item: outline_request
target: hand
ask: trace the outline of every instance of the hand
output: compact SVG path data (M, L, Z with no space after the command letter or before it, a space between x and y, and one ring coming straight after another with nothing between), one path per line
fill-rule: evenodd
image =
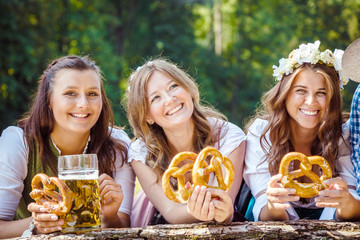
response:
M233 213L233 203L231 198L228 193L220 189L216 189L210 188L207 191L211 193L212 199L212 203L214 204L215 210L215 217L214 217L217 222L223 222L227 220L227 222L231 222Z
M351 199L351 195L348 189L347 183L340 177L336 177L338 178L333 178L325 180L324 183L328 186L329 186L327 190L324 190L320 192L318 197L315 198L317 208L318 207L327 207L341 209L347 208L351 205L348 204Z
M214 204L211 200L211 192L206 190L208 189L204 186L195 186L194 190L188 201L187 205L187 209L188 213L197 219L201 220L202 221L210 221L214 219L215 215L215 208Z
M48 213L46 209L41 205L39 205L35 203L31 203L28 205L28 209L32 214L32 216L34 223L35 228L34 231L35 234L44 233L49 233L58 231L62 229L62 225L64 224L64 220L62 219L59 220L58 216L56 214Z
M268 184L268 187L266 192L268 200L268 207L270 211L275 210L284 210L290 208L290 204L285 202L293 201L297 201L300 199L299 196L292 195L297 191L294 189L288 188L284 188L284 186L280 183L279 182L283 175L279 174L272 176Z
M122 202L123 198L123 193L121 185L117 183L108 175L104 173L104 174L100 175L98 181L99 179L99 186L101 201L101 209L102 215L105 219L108 218L113 218L118 216L117 214Z

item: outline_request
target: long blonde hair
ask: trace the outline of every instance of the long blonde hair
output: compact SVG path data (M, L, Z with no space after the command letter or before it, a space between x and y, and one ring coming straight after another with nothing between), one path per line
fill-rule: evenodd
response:
M313 64L305 63L295 70L292 74L285 76L271 89L262 97L262 105L258 110L256 115L247 125L247 130L256 118L260 118L269 121L260 138L260 143L263 150L266 154L266 158L269 163L269 170L272 175L277 174L281 159L286 153L295 150L293 145L290 139L291 135L291 131L288 125L290 118L285 106L285 102L294 81L300 72L306 69L310 70L324 77L325 81L325 87L327 95L327 112L319 127L316 138L312 145L311 152L312 155L318 155L322 156L329 161L331 167L334 171L334 162L337 157L339 151L338 144L339 140L342 136L342 102L339 83L339 76L333 67L318 63L314 65ZM269 142L265 136L269 131Z
M161 176L168 166L172 158L176 153L173 146L170 145L162 128L155 123L151 125L146 122L146 118L148 113L147 84L152 74L156 71L162 72L168 74L178 85L182 87L191 95L194 106L194 110L192 115L192 119L194 123L193 144L194 149L197 153L206 146L211 146L221 138L217 132L221 129L213 129L206 117L214 117L218 119L226 120L225 116L219 113L210 107L204 106L200 103L200 96L197 84L194 81L189 75L174 64L164 59L159 58L151 61L148 61L130 75L128 92L126 97L128 118L134 134L136 138L144 141L148 151L146 159L146 164L154 169L158 176Z

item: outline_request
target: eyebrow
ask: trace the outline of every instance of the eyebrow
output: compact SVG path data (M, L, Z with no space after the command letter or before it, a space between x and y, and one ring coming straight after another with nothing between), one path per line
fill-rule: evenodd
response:
M295 85L294 88L296 87L305 88L309 88L303 85ZM326 90L326 88L320 88L317 90Z
M63 89L77 89L80 87L74 86L68 86ZM93 89L100 90L100 88L94 86L87 89L91 89L92 90Z

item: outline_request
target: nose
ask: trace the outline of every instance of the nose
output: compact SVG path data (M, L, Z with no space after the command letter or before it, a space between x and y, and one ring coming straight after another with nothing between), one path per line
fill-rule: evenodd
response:
M172 95L172 94L168 92L168 93L165 94L165 103L166 105L170 105L175 99L174 95Z
M306 96L305 104L306 102L307 105L311 105L315 102L315 98L314 94L310 93Z
M89 103L86 95L84 94L82 95L80 95L77 102L77 107L81 108L85 108L89 106Z

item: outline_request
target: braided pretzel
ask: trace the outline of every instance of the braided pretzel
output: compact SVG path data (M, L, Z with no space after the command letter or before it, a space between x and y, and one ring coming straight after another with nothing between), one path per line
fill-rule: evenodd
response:
M190 152L182 152L176 155L175 155L170 164L168 168L163 175L162 180L162 187L166 196L171 200L176 202L183 203L187 202L193 190L193 186L191 186L189 190L185 188L185 172L192 171L197 154ZM177 178L177 184L178 190L173 192L170 182L170 177ZM185 160L191 160L192 162L186 164L179 168L178 165Z
M296 189L296 195L303 198L310 198L315 196L319 194L319 191L326 189L327 187L323 182L324 180L332 177L332 172L331 168L326 160L322 157L318 156L314 156L308 157L302 153L296 152L290 152L283 157L280 164L279 173L283 175L281 182L286 188L292 188ZM291 161L300 159L300 169L289 173L288 169ZM305 175L310 178L314 183L300 183L293 179L298 178ZM320 178L311 170L313 164L319 165L322 170L322 175Z
M182 152L174 156L168 168L163 175L162 180L162 187L166 196L171 200L181 203L186 203L191 195L195 185L202 185L213 188L217 187L207 185L209 179L210 172L215 172L219 184L219 188L225 191L229 190L234 179L234 170L231 161L225 157L225 161L219 151L211 147L207 147L201 151L198 155L192 152ZM193 185L188 189L185 188L185 172L192 171L192 177ZM173 192L170 182L170 177L177 178L177 184L178 190ZM221 167L223 163L228 173L224 183ZM208 167L205 160L208 155L214 155ZM178 165L185 160L190 160L191 162L186 164L179 168Z
M31 183L32 189L30 193L30 197L35 200L37 204L42 205L49 211L47 212L53 213L59 216L65 214L70 211L72 205L73 199L73 193L68 187L65 183L56 177L48 177L46 174L40 173L34 176ZM56 186L58 188L59 192L54 191ZM41 189L41 184L43 185L43 189Z
M224 191L229 191L234 180L234 170L232 162L226 157L223 157L221 153L216 149L212 147L205 147L199 154L193 168L192 175L194 185L203 185L209 188L218 188ZM214 172L218 183L218 187L208 185L208 178L211 172ZM212 156L210 163L207 167L203 168L206 159L209 155L213 155ZM226 177L224 181L222 172L222 165L224 165L226 172Z

